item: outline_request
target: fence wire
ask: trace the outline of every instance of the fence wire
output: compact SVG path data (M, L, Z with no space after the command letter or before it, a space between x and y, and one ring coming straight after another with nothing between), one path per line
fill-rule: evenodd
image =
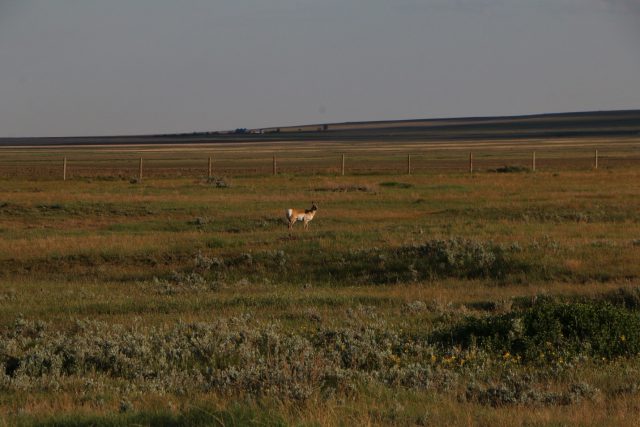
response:
M589 149L535 150L498 150L472 151L458 150L404 151L392 150L329 152L289 151L281 150L274 152L257 151L252 155L246 151L230 152L205 151L201 153L187 152L119 152L40 151L34 152L15 150L4 153L0 151L0 177L7 178L40 179L62 179L66 157L66 179L81 178L132 179L139 178L141 157L144 179L182 177L205 178L209 176L209 159L211 159L211 176L244 176L280 174L313 175L341 175L344 169L345 175L378 174L404 174L457 173L498 171L511 169L541 171L582 170L596 168L640 167L640 148L628 147L624 150L597 150ZM473 156L471 163L470 152Z

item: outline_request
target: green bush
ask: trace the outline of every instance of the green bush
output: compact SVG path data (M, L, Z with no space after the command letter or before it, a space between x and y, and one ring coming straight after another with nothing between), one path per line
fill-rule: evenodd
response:
M525 360L535 360L559 357L589 356L610 358L635 355L640 352L640 314L606 303L591 302L579 303L560 303L544 301L522 312L487 317L482 319L469 318L460 325L442 334L437 334L436 339L443 343L483 347L492 351L508 352Z

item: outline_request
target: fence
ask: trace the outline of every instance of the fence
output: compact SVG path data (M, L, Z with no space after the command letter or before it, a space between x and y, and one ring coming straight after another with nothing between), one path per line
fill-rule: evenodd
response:
M307 175L417 174L438 173L473 173L500 170L505 167L534 171L582 170L603 168L640 167L640 152L636 146L622 150L583 149L579 150L479 150L475 151L447 150L424 152L403 152L396 150L380 150L373 152L325 153L302 151L255 152L249 157L246 151L199 152L167 151L126 152L114 153L110 151L68 151L60 153L53 150L0 152L0 176L7 178L16 177L30 179L58 179L62 180L82 178L127 179L140 181L153 178L235 176L261 176L286 174Z

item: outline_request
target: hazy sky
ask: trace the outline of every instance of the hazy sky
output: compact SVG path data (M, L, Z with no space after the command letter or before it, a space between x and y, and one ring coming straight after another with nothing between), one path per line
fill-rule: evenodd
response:
M0 137L125 134L183 132L341 121L394 119L640 108L640 0L54 0L0 0Z

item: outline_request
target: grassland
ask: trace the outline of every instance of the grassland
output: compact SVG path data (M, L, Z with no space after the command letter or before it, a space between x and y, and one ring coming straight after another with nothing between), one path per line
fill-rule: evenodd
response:
M526 145L495 141L473 146L479 162L475 174L465 173L468 144L430 151L418 144L356 147L337 143L297 152L293 144L216 147L217 159L237 162L233 168L215 168L217 179L206 179L207 147L145 147L150 169L141 183L133 180L141 147L6 149L3 157L40 167L64 155L84 161L65 183L56 178L58 166L36 176L23 169L6 172L0 182L0 425L250 424L389 425L631 425L637 423L640 359L640 167L634 167L638 140L621 138L599 149L610 154L596 171L591 166L593 148L605 144L596 140L529 141ZM307 233L299 225L290 236L283 217L285 207L307 207L315 199L320 208ZM427 164L410 176L402 174L406 150L420 150L433 160L460 162L445 170ZM530 149L546 146L537 172L499 173L488 171L496 165L528 165ZM338 176L328 160L347 150L359 167L356 174ZM274 150L282 156L282 173L271 177L269 159ZM302 158L315 167L313 175L294 167ZM253 166L256 156L267 165Z

